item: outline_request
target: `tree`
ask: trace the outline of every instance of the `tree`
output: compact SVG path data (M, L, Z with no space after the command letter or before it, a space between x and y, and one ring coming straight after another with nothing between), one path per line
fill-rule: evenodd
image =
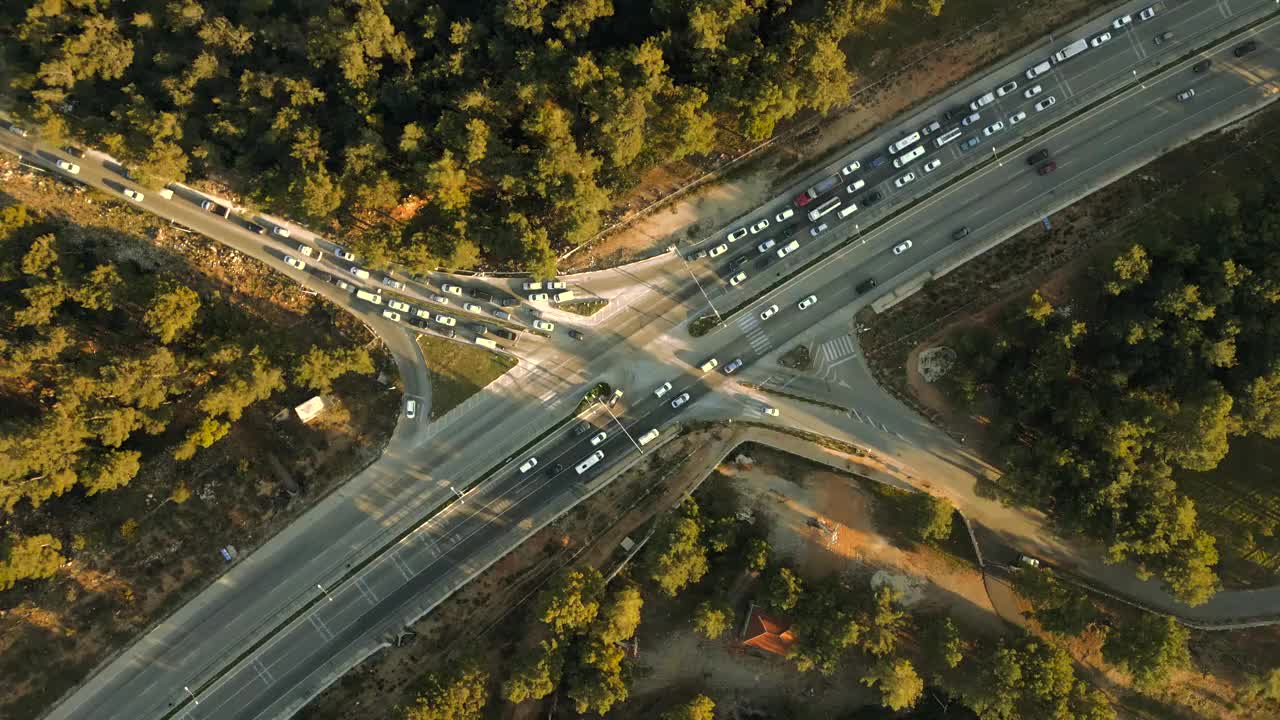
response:
M100 264L71 292L73 299L86 309L97 310L114 310L116 300L123 285L123 281L113 264Z
M1014 589L1032 604L1032 610L1025 613L1026 617L1033 618L1048 632L1072 636L1079 636L1098 619L1098 613L1088 595L1081 590L1061 582L1049 570L1026 568L1014 576Z
M424 692L418 696L415 705L408 709L405 720L481 720L488 701L488 675L475 660L464 660L458 669L448 674L432 674L427 677Z
M919 539L926 542L932 540L943 541L950 537L954 507L947 499L921 492L913 494L909 499L911 518L914 532Z
M1041 325L1045 325L1053 314L1054 308L1037 290L1032 293L1025 311L1025 315L1035 323Z
M902 594L890 585L884 584L875 590L875 604L865 624L866 630L862 643L865 650L874 656L883 657L889 654L896 648L899 635L902 631L906 618L905 612L898 608L897 604Z
M706 551L701 542L699 524L695 519L688 517L677 517L668 522L665 532L661 532L651 545L647 564L649 576L667 596L674 597L684 587L701 579L708 569Z
M1136 621L1122 623L1108 634L1103 646L1103 656L1108 662L1133 675L1136 686L1145 689L1158 687L1165 682L1172 670L1188 666L1191 662L1187 644L1190 632L1170 616L1143 613Z
M744 555L744 559L746 567L750 571L758 573L764 571L768 565L770 560L770 547L767 541L762 538L751 538L747 545Z
M923 693L924 684L909 660L902 658L893 661L884 660L878 663L870 673L861 678L861 682L868 687L879 687L881 694L881 704L885 707L898 711L914 706Z
M557 639L549 639L541 642L538 648L528 651L518 660L510 676L503 684L503 696L509 701L517 704L531 699L537 700L551 694L560 683L564 665L564 652Z
M707 696L699 694L689 701L676 706L660 715L660 720L715 720L715 702Z
M780 611L788 611L794 608L799 601L803 593L803 584L800 578L788 567L779 565L769 577L767 588L767 600L770 606Z
M965 644L959 633L958 629L950 617L940 616L935 618L925 627L924 644L926 657L939 659L946 668L953 669L958 666L965 656Z
M228 433L231 427L230 423L210 417L206 417L195 427L190 430L184 439L183 443L174 450L173 456L175 460L183 461L191 459L198 449L210 447Z
M338 377L349 373L370 374L374 373L374 366L366 349L360 347L343 349L325 350L315 346L299 359L294 371L294 383L321 393L330 393L332 384Z
M643 603L639 587L629 584L618 590L600 610L594 622L591 633L603 643L613 645L633 637L640 622L640 613Z
M717 639L730 627L733 615L731 609L722 603L707 600L699 604L694 613L694 629L709 639Z
M625 683L619 674L591 669L587 669L576 677L566 694L574 703L575 710L580 714L593 713L605 716L615 704L625 701L628 696L628 691Z
M583 631L594 621L600 609L599 598L603 591L603 579L597 570L589 568L568 570L557 574L535 600L534 615L542 622L550 626L554 633L561 637Z
M49 534L32 536L11 535L7 538L3 548L3 561L0 565L0 591L8 590L23 580L32 579L43 579L52 577L65 562L65 558L61 554L61 543Z
M857 643L864 629L851 609L852 599L850 590L835 575L820 581L802 596L795 609L792 630L796 638L789 655L801 672L816 670L828 676L834 673L847 649Z
M440 158L429 166L426 178L429 186L433 191L436 203L445 210L459 210L466 207L470 200L467 190L467 177L465 171L459 168L450 151L445 150Z
M1246 677L1245 692L1249 696L1260 699L1276 701L1280 701L1280 667L1271 669L1260 675L1250 675Z
M167 344L172 342L191 328L195 321L201 305L199 296L190 288L172 283L166 289L153 297L143 317L143 321L149 330L163 343Z

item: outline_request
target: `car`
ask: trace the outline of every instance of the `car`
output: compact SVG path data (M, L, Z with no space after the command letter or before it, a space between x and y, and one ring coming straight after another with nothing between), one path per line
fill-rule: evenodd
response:
M555 476L562 472L565 469L563 464L559 463L556 463L550 466L546 472L546 476L550 478Z
M762 218L750 226L749 230L750 234L756 234L763 230L768 228L770 224L769 220L766 218Z
M498 296L498 302L500 306L504 308L518 306L520 303L519 299L509 296Z
M749 231L747 228L743 227L730 232L726 236L729 243L733 243L747 235Z
M899 255L905 252L910 249L913 245L912 240L907 240L893 247L893 255Z
M549 295L545 293L535 293L528 295L528 300L531 302L537 302L548 301Z
M253 222L246 221L245 228L254 233L261 235L266 234L266 228L263 226Z
M1050 153L1047 148L1043 148L1028 156L1026 160L1028 165L1035 165L1047 159L1048 159Z
M771 406L764 406L761 411L766 415L774 417L778 417L780 413L778 409Z
M814 305L818 299L816 295L813 294L801 300L797 306L799 310L804 310Z
M733 273L736 272L748 261L749 257L745 254L732 258L727 264L726 267L727 272Z
M794 208L787 208L775 215L775 222L781 223L785 222L794 216L795 212Z
M941 159L935 158L926 163L923 167L923 172L930 173L934 170L938 168L942 163Z
M851 174L857 171L861 168L861 163L858 161L853 161L841 169L841 173L846 176Z
M1041 567L1041 561L1035 558L1025 555L1019 555L1017 559L1017 564L1025 567L1036 568Z
M1049 96L1035 104L1034 108L1036 112L1040 112L1052 106L1056 103L1056 96Z
M758 253L763 253L768 251L776 245L776 240L770 239L760 243L757 247Z
M388 276L381 277L381 282L385 285L394 289L403 291L405 287L404 283Z
M591 438L590 442L592 446L597 446L606 440L608 436L606 431L601 431L595 435Z
M773 304L760 313L760 320L766 320L768 319L778 312L779 308L778 304Z
M556 290L563 291L568 288L567 283L560 281L549 281L545 283L545 289L550 290Z
M353 261L356 259L354 254L340 247L334 247L334 255L340 259L347 261Z
M428 327L428 321L418 317L411 316L405 319L410 324L415 327L424 329Z
M291 234L290 230L288 228L276 225L278 226L273 226L271 230L272 234L282 238L289 238Z
M1139 21L1146 21L1152 19L1156 14L1156 6L1150 6L1139 12Z
M1233 49L1233 55L1238 58L1248 54L1256 50L1257 48L1257 44L1256 40L1249 40Z
M1195 73L1202 73L1208 70L1212 64L1212 60L1206 58L1193 65L1192 70Z
M1119 30L1124 28L1132 23L1132 16L1127 14L1114 19L1111 26L1114 30Z
M1186 102L1191 100L1195 96L1195 92L1194 88L1189 88L1181 92L1176 95L1176 99L1180 102Z
M743 361L741 358L737 358L724 367L724 371L726 375L731 374L743 366Z
M694 261L707 258L709 254L707 249L700 249L685 256L685 261Z
M1040 62L1027 70L1024 74L1027 80L1031 80L1050 71L1052 67L1050 60L1047 59Z
M977 111L995 100L995 94L989 92L972 101L969 106L971 111Z
M1153 44L1160 45L1173 39L1174 35L1173 31L1166 31L1157 35L1153 39Z
M417 403L415 399L407 399L405 406L405 411L407 419L413 419L416 417Z
M354 292L355 288L351 285L343 280L339 279L335 283L337 287L345 292Z
M574 436L580 436L593 429L595 427L588 422L584 421L574 427Z
M463 289L459 286L447 283L441 283L441 289L446 293L459 296L463 294Z
M670 404L673 409L679 408L690 399L690 393L685 392L673 399Z
M59 159L56 162L56 166L60 169L70 174L79 174L80 170L80 166L65 160Z
M488 335L489 331L489 327L481 323L476 323L469 326L478 336Z
M1012 80L1007 83L999 87L996 92L998 97L1002 97L1016 90L1018 86L1017 80Z
M537 457L530 457L519 468L521 473L526 473L536 467L538 463Z
M816 237L829 228L828 223L822 223L812 228L811 227L810 232L811 236Z
M859 179L846 186L845 190L848 194L852 194L865 187L866 183L865 179Z
M971 137L960 143L959 148L963 151L967 151L972 149L978 145L981 141L981 137L974 135L976 136Z
M952 233L952 240L957 241L966 237L970 234L970 230L967 226L963 226Z
M883 199L883 194L879 191L874 191L862 197L861 203L865 208L873 205Z
M980 120L982 114L975 112L966 116L961 122L961 127L966 127Z
M450 305L450 299L444 296L436 294L431 294L427 296L429 300L435 303L443 305Z
M14 134L20 137L27 137L28 133L25 129L15 124L10 123L8 127L9 131Z
M895 187L901 188L917 179L912 171L894 180Z
M201 201L200 206L202 210L209 211L214 211L217 207L216 203L210 200L206 199Z
M437 314L434 318L435 322L439 324L451 327L456 326L457 322L455 318L442 314Z
M859 294L864 294L877 286L877 281L873 278L868 278L855 287L855 292Z
M722 243L712 248L708 252L708 257L717 257L727 252L728 248L728 244Z
M407 313L411 311L411 307L406 303L392 299L389 299L387 303L391 309Z
M532 324L535 329L541 330L547 332L553 332L555 327L553 323L540 319L538 320L534 320Z
M672 383L668 381L654 390L653 393L657 398L661 398L668 392L673 388Z
M1050 161L1041 166L1037 170L1038 174L1043 176L1054 172L1057 168L1056 162Z
M128 188L121 190L125 196L131 200L137 202L142 202L144 199L144 194L135 190Z
M920 129L921 136L927 136L934 132L941 129L942 124L939 120L935 120Z
M799 242L794 240L776 251L776 255L781 259L786 257L789 253L793 252L799 248Z
M800 229L800 225L789 225L784 227L780 236L785 239L789 238L793 235Z
M1029 99L1034 97L1040 94L1043 90L1042 85L1037 84L1030 88L1024 91L1024 98Z
M1089 42L1090 46L1094 48L1098 47L1108 41L1112 39L1112 34L1109 32L1104 32L1092 38Z
M1008 118L1010 126L1016 125L1027 117L1026 111L1019 111Z
M702 372L709 372L718 366L718 360L713 357L707 360L702 364L699 367Z
M85 156L85 151L82 149L72 145L61 146L61 150L71 156L82 160Z
M544 289L543 283L539 281L531 281L522 283L522 290L526 292L533 291L540 291Z
M284 260L286 264L299 270L305 270L306 266L305 262L290 255L285 255Z
M381 312L382 316L393 321L398 322L400 321L402 317L400 313L393 310L388 309Z
M1004 129L1004 123L998 120L982 130L983 135L988 137Z
M483 313L483 308L480 306L473 303L468 302L464 302L462 306L463 310L467 312L478 313Z
M868 163L871 169L875 169L880 167L886 163L887 159L882 155L878 155L870 159Z
M729 281L731 286L736 286L744 282L747 276L745 272L737 272Z
M580 341L585 340L585 335L581 332L574 329L570 329L567 333L569 337L575 340Z
M504 328L494 328L490 331L496 336L504 339L510 341L516 340L516 334L513 332Z

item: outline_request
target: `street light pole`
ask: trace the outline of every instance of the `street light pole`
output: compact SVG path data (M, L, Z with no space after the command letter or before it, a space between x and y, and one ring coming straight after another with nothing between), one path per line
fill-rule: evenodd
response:
M184 689L188 694L196 705L199 705L199 702L194 693L190 690L188 686L184 686Z
M715 314L721 325L724 324L722 315L715 307L713 303L698 279L692 270L686 258L682 254L677 253L689 274L694 281L704 298Z
M317 583L316 586L326 597L330 602L333 602L333 598L330 594L322 585Z
M608 404L601 400L598 401L610 415L613 420L617 423L619 427L641 454L644 454L643 450L633 437L629 433L626 428L612 411Z

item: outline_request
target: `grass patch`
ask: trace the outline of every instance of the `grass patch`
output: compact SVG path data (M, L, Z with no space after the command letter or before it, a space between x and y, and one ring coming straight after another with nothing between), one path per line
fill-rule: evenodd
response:
M444 415L508 371L518 363L515 357L490 352L478 346L471 346L427 335L419 335L418 340L431 379L432 395L430 418L435 419Z
M607 383L601 382L592 387L584 396L577 407L575 414L580 414L586 410L589 406L612 393L612 387Z
M811 365L812 359L808 346L802 344L795 347L788 351L778 358L778 363L784 367L797 370L807 370Z
M692 337L700 337L705 335L718 325L720 321L718 317L714 314L699 316L689 324L689 332Z
M592 299L562 304L558 304L557 308L564 311L587 317L591 316L598 312L608 305L609 301L606 299Z

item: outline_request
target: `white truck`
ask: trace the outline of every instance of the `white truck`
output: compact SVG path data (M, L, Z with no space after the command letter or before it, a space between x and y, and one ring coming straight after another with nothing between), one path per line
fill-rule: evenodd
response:
M1071 43L1053 55L1053 59L1055 63L1061 63L1086 51L1089 47L1087 40L1081 39Z

